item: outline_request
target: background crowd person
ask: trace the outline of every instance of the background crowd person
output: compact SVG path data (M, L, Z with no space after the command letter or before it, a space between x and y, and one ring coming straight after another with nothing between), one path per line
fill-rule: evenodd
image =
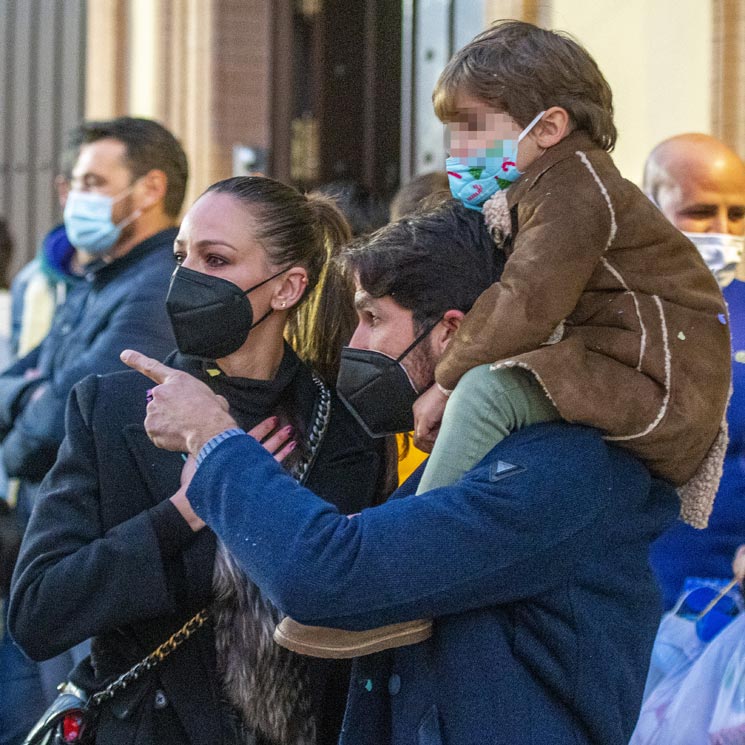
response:
M40 494L22 546L12 592L9 621L12 634L32 657L43 660L93 635L92 655L77 667L71 679L86 691L98 690L168 638L203 606L210 606L211 623L99 713L96 742L108 745L135 742L155 745L218 742L234 744L333 745L338 739L349 673L347 662L309 662L276 646L270 638L279 613L244 574L190 508L179 485L193 471L193 462L154 447L142 428L150 382L137 373L89 378L74 389L67 418L67 437ZM352 305L350 286L322 282L338 269L327 261L350 236L345 219L327 198L302 195L290 187L265 178L247 176L217 183L201 196L185 216L173 246L178 265L166 303L179 350L168 361L203 382L226 400L237 423L249 428L272 414L278 427L293 430L298 444L282 465L344 513L354 513L384 497L384 455L380 443L367 438L331 390L298 357L282 338L290 314L316 294L345 288L336 305ZM304 327L319 344L337 342L325 329Z
M672 137L658 144L651 152L645 165L643 189L667 218L691 239L723 286L731 282L745 245L745 164L733 150L712 136L700 133L689 133Z
M698 530L678 520L652 547L651 562L663 589L665 608L671 608L678 598L688 577L720 579L724 584L731 576L731 563L737 547L745 541L745 364L745 262L741 259L733 278L723 290L729 310L732 345L732 394L727 413L730 439L724 463L723 475L708 526L705 530ZM673 224L696 241L709 235L730 236L741 249L745 232L745 163L725 144L706 134L683 134L663 141L651 152L645 168L644 190Z
M125 351L123 358L158 382L144 423L155 444L195 456L199 465L185 495L200 518L210 525L251 577L282 610L303 623L358 630L425 617L436 618L431 640L357 659L353 670L341 744L362 745L481 742L626 745L637 715L659 611L659 590L647 569L649 542L677 513L678 499L670 485L653 479L632 455L604 441L599 431L562 422L537 424L505 439L457 484L415 497L416 476L385 503L349 517L287 477L255 439L244 436L207 385L135 353ZM417 392L431 383L437 362L477 295L498 278L500 262L481 215L449 201L432 215L418 214L387 227L345 253L345 267L357 277L358 326L340 370L344 396L375 431L409 417ZM399 372L385 376L384 390L353 374L356 360ZM398 366L389 366L407 350Z
M79 145L64 213L65 231L85 266L85 280L71 292L54 317L52 327L42 343L0 375L0 428L3 462L8 476L20 479L16 516L22 528L28 520L39 484L53 464L65 433L64 414L67 398L74 384L91 373L101 374L121 369L120 350L135 343L145 345L160 359L173 349L174 341L164 304L174 263L172 247L188 175L186 156L174 136L155 121L125 117L116 120L84 123L71 137ZM43 700L3 698L0 730L10 731L9 718L27 731L48 702L56 695L56 686L71 668L72 657L66 655L41 665ZM3 677L12 673L10 665L2 670Z
M438 194L442 195L442 201L450 198L449 183L446 171L432 171L414 177L398 189L391 202L390 209L390 219L395 222L401 218L414 212L420 207L425 200L429 200L433 195Z
M369 234L386 224L389 218L389 210L384 200L378 195L357 181L342 180L328 183L321 186L316 190L320 193L331 198L344 215L350 226L353 237Z
M74 286L83 282L83 267L75 249L70 242L63 223L54 226L44 237L35 257L17 273L11 286L11 346L14 357L23 357L39 345L49 331L56 311L64 302L70 289ZM79 151L80 142L70 141L63 155L60 174L56 176L54 183L60 208L64 211L70 187L73 167ZM81 132L75 131L70 137L80 136Z

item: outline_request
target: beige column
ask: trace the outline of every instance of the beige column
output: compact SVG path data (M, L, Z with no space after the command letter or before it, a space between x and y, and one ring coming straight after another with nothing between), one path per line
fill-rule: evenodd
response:
M186 207L215 179L214 167L215 151L211 112L214 103L213 70L213 21L214 5L213 0L165 0L171 8L169 15L172 21L169 33L165 33L162 40L170 57L166 79L163 83L161 104L164 114L163 118L181 140L189 158L191 176L185 202Z
M127 89L128 17L126 0L98 0L87 3L87 47L86 70L86 94L85 115L87 119L104 119L124 114L127 110Z
M721 139L736 150L741 157L745 157L745 0L713 0L713 55L712 78L712 134Z
M129 0L131 81L129 88L129 112L136 115L153 117L170 129L180 140L189 159L190 178L183 206L188 207L214 179L214 163L215 152L212 118L214 83L212 73L214 46L213 20L215 0Z
M213 93L213 0L97 0L88 4L88 47L86 91L86 118L110 118L122 115L151 117L160 121L180 139L189 159L191 173L185 204L189 204L215 178L213 137L211 116Z
M170 129L181 141L189 159L191 175L185 202L187 206L212 182L231 175L233 144L244 144L267 149L270 144L272 95L291 96L290 90L271 91L273 22L276 0L94 0L89 3L88 24L87 117L107 118L122 115L153 117ZM286 60L292 59L289 50L284 50Z

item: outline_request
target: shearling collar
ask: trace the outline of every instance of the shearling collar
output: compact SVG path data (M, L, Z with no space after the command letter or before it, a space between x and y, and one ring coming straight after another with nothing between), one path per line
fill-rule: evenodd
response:
M573 156L578 151L597 150L598 146L594 143L585 131L574 131L554 146L548 149L535 161L531 164L517 181L506 192L508 208L512 209L543 174L556 164Z

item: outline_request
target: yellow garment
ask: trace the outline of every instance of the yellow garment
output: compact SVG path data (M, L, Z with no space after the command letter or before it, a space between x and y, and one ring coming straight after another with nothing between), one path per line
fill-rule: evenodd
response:
M403 483L419 466L429 455L414 446L410 435L408 450L406 453L406 435L399 434L396 435L398 451L398 469L399 485Z
M64 284L52 285L40 269L30 278L24 293L23 306L24 310L18 344L18 358L23 357L41 343L50 329L53 316L58 305L64 302Z

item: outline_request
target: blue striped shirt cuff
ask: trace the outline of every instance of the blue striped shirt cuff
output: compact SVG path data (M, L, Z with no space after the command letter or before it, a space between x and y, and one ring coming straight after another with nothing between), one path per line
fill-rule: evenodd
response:
M220 433L212 438L206 443L202 447L196 459L196 467L199 468L201 464L208 455L220 444L231 437L238 435L244 435L248 434L241 428L230 428Z

